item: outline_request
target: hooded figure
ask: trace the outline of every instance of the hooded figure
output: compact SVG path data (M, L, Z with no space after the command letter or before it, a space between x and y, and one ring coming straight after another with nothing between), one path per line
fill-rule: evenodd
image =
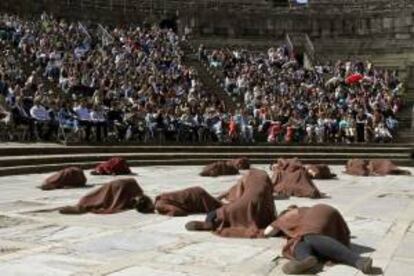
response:
M212 196L206 191L200 187L193 187L182 190L168 193L164 193L157 196L155 200L155 209L159 214L171 216L185 216L191 214L206 213L213 211L222 206L222 203L217 199Z
M225 175L235 175L239 174L239 170L232 164L225 161L217 161L204 167L201 173L200 172L200 176L207 177L215 177Z
M370 160L368 166L368 170L370 175L377 175L381 176L390 175L411 175L411 172L407 170L403 170L398 168L392 161L388 160L378 159L380 160Z
M336 174L333 174L330 169L328 165L322 164L315 165L311 164L310 165L306 165L305 167L308 173L311 177L313 179L319 179L323 180L336 178Z
M149 213L153 211L153 207L151 199L144 194L143 191L136 181L136 180L132 178L122 179L112 181L92 191L81 198L77 204L78 205L64 207L60 209L60 213L65 214L81 214L91 212L89 213L102 214L112 214L135 208L140 212L145 213Z
M291 206L287 210L282 212L278 218L265 229L265 236L282 236L286 238L287 242L283 249L283 256L292 260L285 264L282 269L285 274L303 274L316 266L320 259L342 263L358 268L365 273L369 273L372 268L372 259L361 257L356 253L349 250L350 242L350 231L344 219L338 210L328 205L322 204L318 204L311 207L303 207Z
M85 187L87 180L84 174L83 170L77 167L69 167L64 169L63 169L45 179L43 183L40 187L40 189L45 190L63 189L70 188L76 188Z
M125 159L115 157L108 160L97 165L95 169L91 173L91 174L96 175L127 175L131 174L131 171L128 164Z
M236 184L237 188L231 188L240 192L239 197L231 203L224 205L218 209L208 214L205 222L195 221L187 223L186 227L188 230L205 231L213 231L220 236L227 237L258 238L263 236L263 229L275 219L275 207L272 195L272 186L269 178L266 172L262 170L252 169L247 172Z
M350 159L352 160L348 160L345 169L345 173L348 174L358 176L369 176L370 174L370 172L368 168L368 163L366 160L358 159Z
M246 170L250 169L250 162L248 158L242 157L244 158L239 158L227 161L228 166L229 165L232 165L238 169L239 170Z
M272 166L273 173L272 177L273 191L275 195L280 196L295 196L299 197L320 198L321 194L317 188L314 184L310 176L301 162L297 159L279 159L276 164Z

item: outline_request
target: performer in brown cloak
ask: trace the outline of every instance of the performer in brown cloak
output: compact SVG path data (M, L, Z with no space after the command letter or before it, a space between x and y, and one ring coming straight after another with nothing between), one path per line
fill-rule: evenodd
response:
M320 198L321 194L315 185L304 167L300 161L296 159L279 159L277 163L272 166L273 172L272 178L273 190L274 194L278 196L283 196L287 197L292 196L303 197L316 198Z
M388 160L378 159L380 160L370 160L368 166L368 168L370 175L377 175L381 176L390 175L411 175L411 172L407 170L403 170L399 168L392 161Z
M287 238L287 243L283 249L283 256L292 260L283 266L282 270L287 274L302 274L316 266L320 258L353 266L366 273L370 271L372 267L372 259L368 258L363 258L349 249L350 241L350 231L347 225L339 211L328 205L322 204L318 204L312 207L303 207L291 206L287 210L282 212L280 216L264 230L265 236L283 236Z
M368 163L366 160L358 159L350 159L352 160L348 160L345 169L345 173L352 175L359 176L369 176L370 174L370 172L368 168Z
M128 164L125 159L115 157L108 160L97 165L95 169L90 173L93 175L127 175L131 174L131 171Z
M411 171L399 169L392 161L383 159L364 160L358 159L352 159L347 162L346 167L345 173L352 175L361 176L374 176L397 175L411 175Z
M40 189L45 190L63 189L70 188L76 188L85 187L87 180L84 174L82 169L75 167L69 167L61 170L45 179L43 183L40 187Z
M136 181L136 180L132 178L122 179L112 181L89 193L80 199L77 205L64 207L60 209L60 213L65 214L81 214L91 212L89 213L102 214L112 214L135 208L140 212L145 213L153 212L154 208L151 199L143 193L143 191Z
M203 213L208 213L217 209L221 207L222 203L211 195L201 187L192 187L186 189L174 192L166 193L157 196L155 200L155 209L159 214L171 216L185 216L190 214Z
M225 175L235 175L239 174L239 170L232 164L229 164L225 161L219 161L208 165L204 168L200 174L200 176L207 177L215 177Z
M241 158L230 160L227 161L227 164L235 166L238 170L246 170L250 169L250 162L248 158L242 157L244 158Z
M269 177L265 171L252 169L243 176L236 185L238 186L242 194L238 199L208 214L205 222L195 221L187 223L186 228L191 231L213 231L217 234L224 237L239 237L254 238L263 237L263 230L275 217L275 207L272 195L272 188Z
M309 164L311 165L306 165L305 167L308 173L311 177L313 179L319 179L324 180L336 178L336 174L333 174L330 169L328 165L322 164L313 165L315 164Z

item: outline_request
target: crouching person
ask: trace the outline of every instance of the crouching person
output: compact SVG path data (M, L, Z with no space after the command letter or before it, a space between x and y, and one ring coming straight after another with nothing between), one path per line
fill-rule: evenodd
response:
M352 266L358 269L364 273L370 273L372 269L372 258L362 257L349 249L350 243L350 231L347 225L339 211L329 205L319 204L312 207L303 207L291 206L280 214L278 218L265 229L264 233L266 237L277 236L282 236L287 238L287 242L283 250L283 256L291 260L282 267L283 272L287 274L304 274L317 265L320 260L327 260Z
M272 186L269 178L266 172L261 170L252 169L248 171L230 191L234 191L235 195L231 197L233 201L207 214L205 221L192 221L186 224L186 229L190 231L213 231L217 234L224 237L255 238L259 238L264 237L263 232L265 228L275 217L275 207L272 194Z

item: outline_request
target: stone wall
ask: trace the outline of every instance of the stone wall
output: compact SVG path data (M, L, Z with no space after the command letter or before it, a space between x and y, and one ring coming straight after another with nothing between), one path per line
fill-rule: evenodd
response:
M181 32L185 26L190 26L193 30L193 34L197 36L257 37L279 38L283 37L285 33L302 32L308 33L311 38L336 37L363 37L372 36L405 40L414 38L413 16L414 6L414 1L406 0L313 0L308 8L291 9L280 7L272 7L271 1L259 0L252 1L242 0L149 0L34 0L0 0L0 10L12 12L27 16L38 14L45 10L57 16L62 16L73 20L92 21L121 24L129 22L158 22L164 19L176 19Z

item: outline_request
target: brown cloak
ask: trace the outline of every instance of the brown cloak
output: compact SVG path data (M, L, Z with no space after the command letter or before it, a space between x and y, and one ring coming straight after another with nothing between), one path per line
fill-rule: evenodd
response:
M226 237L241 237L252 238L263 237L263 229L275 219L275 207L272 194L272 188L270 180L266 172L262 170L252 169L245 174L236 184L241 194L239 198L233 202L223 206L217 210L217 218L220 223L216 231L218 235Z
M294 249L296 245L302 238L305 234L319 234L331 237L337 240L346 246L350 246L350 231L345 221L339 211L328 205L322 204L318 204L311 207L301 207L297 209L294 209L276 219L271 225L276 229L280 230L287 239L287 243L283 249L283 256L292 259L294 258Z
M313 164L309 164L311 165L306 165L306 169L309 173L310 170L314 172L315 176L311 175L312 180L313 179L320 179L322 180L335 178L337 176L334 174L332 174L330 169L328 165L322 164L315 165Z
M393 162L389 160L385 160L379 159L381 160L371 160L369 163L367 168L368 168L370 175L378 175L382 176L389 175L408 175L412 174L409 171L400 169Z
M89 212L97 214L111 214L134 208L135 197L143 195L143 191L138 184L135 179L131 178L126 179L121 179L112 181L93 191L81 198L75 208L81 213Z
M300 161L296 159L279 159L277 164L272 167L273 171L272 180L273 190L275 194L287 196L307 197L312 198L320 198L321 194L315 185L304 167Z
M230 165L234 166L239 170L246 170L250 169L250 162L248 158L242 157L244 158L240 158L227 161L227 164Z
M215 177L223 175L236 175L240 172L238 170L233 164L229 164L225 161L219 161L208 165L204 168L200 174L200 176L209 177Z
M131 171L127 162L127 161L122 158L115 157L108 160L97 165L94 171L94 174L103 175L126 175L131 174Z
M345 169L345 173L352 175L359 176L369 176L370 174L368 167L368 163L366 160L358 159L350 159L352 160L348 160Z
M190 214L203 213L207 213L217 209L222 206L221 202L212 196L206 191L200 187L192 187L186 189L174 192L166 193L157 196L155 200L155 208L158 212L160 214L172 216L185 216Z
M69 188L73 188L84 187L86 184L87 180L82 169L75 167L69 167L61 170L45 179L43 183L40 187L40 189L45 190L49 190Z

